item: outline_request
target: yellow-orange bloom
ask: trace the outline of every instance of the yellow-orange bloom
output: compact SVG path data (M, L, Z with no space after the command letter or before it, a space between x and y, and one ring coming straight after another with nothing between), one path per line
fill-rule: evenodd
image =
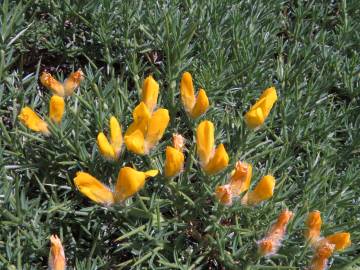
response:
M55 95L53 95L50 100L49 111L49 115L51 120L56 123L59 124L61 121L64 113L65 107L65 103L63 98L59 96Z
M184 160L185 158L183 153L183 149L185 145L185 139L179 134L173 134L173 147L169 146L166 149L165 170L165 176L170 178L175 176L179 174L183 169L184 164Z
M76 88L80 85L81 81L84 79L84 75L81 69L78 70L73 72L72 72L64 82L63 84L64 88L64 92L66 96L71 96Z
M270 87L265 90L262 94L259 99L250 109L245 115L245 120L248 127L253 129L258 127L262 125L269 114L273 106L277 99L277 95L276 90L274 87Z
M328 261L333 252L345 249L346 248L351 245L350 233L344 232L339 232L328 236L324 238L320 238L320 233L322 222L319 210L318 212L316 209L315 211L310 212L306 221L307 231L306 229L305 235L314 249L314 254L309 270L326 270Z
M252 205L255 205L260 203L263 201L270 199L273 195L274 190L276 182L274 177L270 175L265 175L255 187L253 191L248 192L247 196L245 198L245 203Z
M193 83L191 74L189 72L185 72L182 77L180 84L180 91L182 102L186 111L190 116L190 117L194 119L200 116L206 112L209 106L209 101L205 91L202 89L200 89L197 97L195 96Z
M43 133L45 135L50 135L50 132L49 132L47 123L43 120L29 107L23 107L18 117L19 119L25 126L34 131Z
M56 80L51 74L47 72L43 72L40 77L40 80L43 86L50 90L55 94L63 97L65 94L65 92L63 84Z
M51 235L50 239L51 245L49 257L48 261L49 269L52 270L65 270L66 266L66 262L64 250L61 242L58 236L56 235Z
M80 68L77 72L72 72L66 80L62 83L55 79L51 74L47 72L43 72L40 77L40 80L43 86L50 90L55 94L62 97L72 95L73 91L79 86L81 81L84 79L84 75Z
M319 240L320 236L320 232L322 223L321 216L319 211L315 210L315 211L310 212L305 223L307 228L305 232L305 236L308 241L312 244L316 243Z
M154 80L152 76L150 74L144 81L142 92L142 102L144 102L148 109L151 113L153 112L157 104L157 102L159 91L159 87L158 83Z
M327 268L328 259L330 258L333 253L335 245L329 244L330 243L325 243L325 244L316 249L315 254L312 260L309 270L326 270Z
M147 178L156 176L158 174L158 170L150 170L145 172L141 172L129 167L123 167L119 172L115 190L115 195L116 201L122 201L132 196L136 193L141 189L142 189L144 185Z
M83 172L78 172L75 178L74 177L74 182L79 191L93 201L105 205L111 205L116 202L121 202L128 198L132 196L141 189L144 185L147 178L156 176L159 172L156 170L150 170L145 172L141 172L129 167L123 167L119 172L116 185L115 187L115 191L113 191L94 177L87 173Z
M259 241L258 243L258 247L259 253L263 256L269 256L275 254L279 248L286 232L286 228L289 222L293 216L293 212L288 210L283 210L280 214L275 224L273 224L266 236L266 237Z
M166 150L165 169L165 176L168 177L173 177L180 173L183 169L184 161L184 154L179 150L173 147L169 146L167 146Z
M114 203L114 196L112 191L93 176L87 173L83 172L79 171L81 172L77 172L76 176L74 179L75 186L79 189L80 192L95 202L98 203L105 205L110 205Z
M142 102L134 109L133 114L134 121L128 128L125 134L124 139L127 149L137 154L143 155L148 153L159 141L161 139L170 120L168 110L160 108L151 114L148 108L144 102Z
M220 144L215 150L214 139L214 126L212 122L206 120L201 122L197 128L196 136L197 142L196 140L197 146L197 153L199 157L201 166L206 173L210 175L215 174L219 172L228 166L229 158L227 153L223 144Z
M122 133L120 124L114 116L113 115L110 119L109 123L110 129L110 143L104 134L103 132L100 132L97 137L97 143L100 151L102 155L106 158L113 160L117 160L119 157L121 151L122 143Z
M350 246L351 244L350 233L346 232L339 232L334 234L333 234L325 238L328 243L335 245L335 249L333 250L337 251L342 250Z

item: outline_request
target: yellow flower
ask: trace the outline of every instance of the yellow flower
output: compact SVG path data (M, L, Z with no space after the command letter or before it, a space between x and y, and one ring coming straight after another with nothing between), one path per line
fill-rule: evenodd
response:
M182 77L180 84L180 91L183 105L184 105L186 111L190 116L190 117L194 119L200 116L206 112L209 106L209 101L205 91L202 89L200 89L197 97L195 97L194 88L191 74L189 72L185 72Z
M270 199L273 195L274 188L276 182L274 177L270 175L265 175L256 186L253 191L249 192L248 191L247 197L245 202L248 204L253 205L259 204L263 201Z
M84 79L84 75L81 69L78 70L74 72L72 72L64 82L63 84L64 88L64 92L66 96L71 96L76 88L80 85L80 82Z
M43 86L50 90L55 94L63 97L65 95L65 91L63 85L53 77L50 73L47 72L43 72L40 77L40 80Z
M142 96L142 102L144 102L147 107L149 111L149 112L153 112L155 107L156 107L157 103L158 96L159 92L159 87L158 83L154 80L152 76L148 76L145 80L143 85Z
M262 94L259 99L250 109L245 115L245 120L248 127L253 129L258 127L262 125L267 117L268 117L269 113L277 99L277 95L276 90L274 87L270 87L265 90Z
M168 177L173 177L180 173L182 171L184 163L184 154L179 150L173 147L169 146L166 149L165 169L165 176Z
M312 244L319 240L320 236L321 225L322 225L321 215L319 211L315 210L315 211L310 212L305 223L307 228L307 229L305 232L305 236L308 241Z
M66 262L64 250L61 242L57 235L51 235L50 239L51 245L48 263L49 267L50 270L65 270L66 266Z
M129 167L123 167L119 172L115 190L115 195L116 201L120 202L132 196L144 187L145 181L148 177L153 177L158 174L158 170L150 170L145 172L141 172Z
M144 185L147 178L156 176L159 172L156 170L150 170L145 172L141 172L129 167L125 167L120 169L114 193L110 188L109 188L94 177L87 173L83 172L78 172L75 178L74 177L74 182L79 191L93 201L105 205L111 205L117 202L121 202L128 198L132 196L141 189Z
M185 141L184 137L179 134L173 134L173 147L169 146L166 149L165 170L165 176L170 178L175 176L180 173L183 169L184 164L184 160L185 158L183 153L183 149L185 145Z
M63 98L59 96L55 95L53 95L50 100L49 112L50 118L52 121L58 124L61 122L65 108L65 103Z
M97 143L101 153L104 157L113 160L117 160L119 157L121 151L122 143L122 133L120 124L114 116L113 115L110 119L109 123L110 129L110 138L111 144L106 137L103 132L100 132L97 137Z
M72 72L66 80L62 83L55 79L51 74L47 72L43 72L40 77L40 80L43 86L50 90L55 94L62 97L72 95L73 91L75 90L75 88L79 86L81 81L83 80L84 76L84 75L80 68L77 72Z
M18 117L22 123L30 129L34 131L43 133L45 135L50 135L50 132L49 132L47 123L43 120L29 107L23 107Z
M114 196L112 191L98 180L94 177L87 173L83 172L77 172L76 176L74 179L75 186L79 189L79 191L92 200L97 203L103 204L106 205L110 205L114 203Z
M333 234L325 238L327 242L333 245L335 245L335 251L343 250L351 245L350 234L351 233L345 232L340 232Z
M201 166L206 173L210 175L215 174L227 167L229 160L228 155L222 143L215 150L214 141L214 126L212 122L206 120L201 122L197 128L197 134L196 132L197 142L197 153L199 157Z
M134 109L133 114L134 121L128 128L125 134L124 139L127 149L137 154L143 155L148 154L151 149L157 144L162 137L168 124L170 119L169 115L168 110L160 108L151 114L148 109L144 102L142 102Z

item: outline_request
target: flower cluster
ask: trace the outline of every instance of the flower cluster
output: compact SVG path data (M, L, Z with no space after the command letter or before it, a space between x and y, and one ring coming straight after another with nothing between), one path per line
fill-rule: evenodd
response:
M108 138L102 130L98 134L96 140L99 151L104 158L112 162L116 162L120 159L124 143L127 150L141 156L150 154L162 138L170 121L168 109L158 107L159 85L151 75L144 80L140 102L132 112L133 120L123 135L122 127L115 116L111 116L109 120L109 133ZM75 187L85 196L94 202L105 206L109 206L123 202L137 193L143 188L148 178L157 176L160 170L154 169L142 171L127 166L120 168L114 187L109 187L87 172L78 171L73 179ZM242 205L257 205L273 197L276 182L274 176L270 175L263 176L253 189L250 188L253 169L252 164L242 161L237 161L225 184L216 187L215 195L221 204L231 206L237 198ZM225 169L229 164L230 159L223 143L217 145L215 141L215 126L210 120L203 120L196 126L196 150L199 166L205 174L209 176L217 174ZM322 222L319 211L314 211L309 214L306 224L307 228L305 236L314 250L314 255L310 269L315 270L321 270L326 268L328 258L336 251L344 249L350 245L350 234L345 232L338 233L325 237L320 236ZM54 94L50 100L49 117L53 123L60 124L65 110L64 97L70 96L79 85L84 76L81 70L74 72L62 83L58 81L47 72L41 73L40 82ZM184 72L180 82L180 95L186 114L193 120L203 116L209 108L209 100L204 89L199 89L198 94L195 94L192 76L189 72ZM283 210L277 220L271 227L263 239L257 242L259 254L263 256L271 256L277 252L285 236L287 226L294 215L290 210ZM184 171L186 144L187 140L181 135L174 133L171 146L166 146L163 176L170 180ZM245 122L249 129L254 130L263 125L278 97L274 86L265 90L257 101L244 116ZM31 130L47 135L51 135L47 122L42 119L29 107L23 107L19 115L20 121ZM49 259L49 268L53 270L64 270L66 266L66 261L63 247L60 240L56 235L52 235L50 239L51 245Z
M245 205L256 205L262 202L271 198L273 194L276 182L274 177L271 175L267 175L263 177L255 187L253 191L248 191L251 182L252 172L252 165L245 162L238 161L235 166L235 168L232 172L230 178L229 183L224 185L218 186L215 191L216 196L222 204L227 205L232 205L234 198L238 198L241 194L241 193L245 192L245 194L241 200L241 203Z
M72 95L73 91L79 86L84 77L84 75L80 68L78 71L71 73L67 79L62 84L58 81L47 72L43 72L40 78L41 83L48 89L52 91L54 95L51 97L49 105L49 117L55 124L60 124L64 113L65 107L65 102L63 97ZM48 128L48 124L35 113L32 108L25 106L21 111L18 117L21 122L30 129L36 132L40 132L47 136L51 134Z
M346 232L340 232L324 237L320 237L322 221L320 211L315 210L310 212L305 223L306 226L305 237L310 244L314 251L314 255L309 270L323 270L327 269L328 260L335 251L339 251L344 249L351 245L350 233Z

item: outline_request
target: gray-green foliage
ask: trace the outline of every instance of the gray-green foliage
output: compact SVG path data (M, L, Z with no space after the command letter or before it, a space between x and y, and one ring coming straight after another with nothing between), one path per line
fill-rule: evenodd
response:
M5 1L0 6L1 25L0 62L0 177L0 266L6 269L42 269L47 265L50 233L58 233L63 240L69 267L79 269L248 269L302 269L309 264L312 252L303 239L304 221L309 210L320 209L324 221L323 234L346 230L351 233L353 245L331 259L332 269L355 269L360 266L359 251L359 230L360 76L360 2L356 0L344 1L214 1L117 1L105 0L75 1L63 0ZM138 102L142 79L152 73L161 86L159 104L171 111L171 124L162 141L149 157L139 157L125 151L118 163L111 163L101 157L95 144L97 132L108 129L109 115L116 115L125 129L131 121L131 112ZM188 140L188 165L194 165L171 183L167 183L160 177L150 180L142 191L124 205L107 208L95 205L75 190L72 180L78 169L89 172L105 183L114 182L120 167L130 164L140 169L158 168L162 171L165 145L169 145L172 132L181 132ZM187 118L179 101L178 84L183 70L192 71L196 86L206 88L212 107L204 117L215 122L217 143L223 142L232 160L228 170L214 177L205 177L195 159L193 142L195 123ZM40 70L47 69L61 78L80 66L87 78L73 97L67 99L66 114L61 127L51 125L52 137L46 138L27 129L16 120L19 110L26 105L33 107L42 117L47 118L50 93L39 86L38 78ZM246 160L254 165L253 184L265 173L273 173L277 180L275 195L271 200L256 208L246 208L237 203L229 209L219 205L213 195L215 186L223 183L237 159ZM259 258L256 253L256 241L263 237L270 224L285 206L295 212L295 217L288 229L288 234L278 254L270 258ZM266 87L275 84L280 98L263 127L255 132L249 132L243 122L243 114Z

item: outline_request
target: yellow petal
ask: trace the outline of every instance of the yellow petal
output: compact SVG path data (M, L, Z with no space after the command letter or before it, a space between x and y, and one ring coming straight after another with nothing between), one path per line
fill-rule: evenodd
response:
M83 172L77 172L75 179L74 177L74 182L79 191L90 199L97 203L103 204L106 205L110 205L114 203L114 197L112 191L98 180L94 177L87 173Z
M97 143L100 151L102 155L106 158L110 159L115 160L116 158L114 150L106 137L103 132L100 132L97 137Z
M263 124L265 120L268 116L273 106L277 99L277 95L276 90L274 87L270 87L265 90L262 94L259 99L250 109L246 114L245 117L246 124L251 128L255 128Z
M168 146L166 149L165 169L165 176L168 177L173 177L180 173L182 171L184 163L184 154L179 150L175 148Z
M120 169L116 185L116 191L115 193L116 201L122 201L132 196L136 193L141 189L142 189L145 183L145 178L154 176L157 174L157 170L155 170L147 171L146 173L138 171L132 168L128 167L123 167L125 168Z
M351 233L345 232L339 232L326 237L326 240L331 244L335 245L335 251L343 250L351 245L350 234Z
M80 69L75 72L72 72L69 76L64 82L64 92L66 96L70 96L72 95L74 90L79 86L81 82L84 78L84 75L81 69Z
M229 158L227 153L223 144L220 144L215 151L214 155L210 160L208 164L204 167L203 167L205 172L210 175L215 174L226 168L228 166Z
M159 141L162 137L168 124L170 119L169 115L168 110L160 108L161 109L159 109L153 113L148 123L147 134L146 132L145 143L145 153L149 153L149 152Z
M256 186L252 192L249 192L248 197L248 203L251 204L257 204L263 201L270 199L273 195L274 188L276 182L274 177L270 175L265 175Z
M49 265L49 269L52 270L65 270L66 264L66 262L64 250L61 242L57 235L51 235L50 239L51 245L48 263Z
M133 114L134 122L129 126L125 133L124 140L127 149L137 154L141 155L145 154L145 137L148 126L148 123L151 117L148 109L144 102L142 102L134 109Z
M194 88L191 74L189 72L185 72L182 77L180 84L180 91L182 102L187 113L191 114L190 113L195 105L196 99L194 92Z
M315 211L310 212L305 223L307 228L305 232L305 235L306 239L312 243L316 242L319 239L320 235L321 226L322 224L321 215L319 211L315 210Z
M59 124L61 122L65 108L65 103L63 98L59 96L55 95L51 97L50 102L49 111L50 119L54 122Z
M205 120L207 121L203 121L198 125L197 130L196 136L197 140L196 139L197 147L197 153L199 157L200 161L203 165L204 166L208 163L213 153L214 147L214 126L212 122Z
M145 79L142 92L142 102L144 102L150 112L152 112L156 106L159 92L159 87L158 83L154 80L152 76L149 76Z
M230 183L233 194L236 196L240 195L243 192L248 190L249 189L252 175L252 166L249 164L244 162L238 161L235 166L235 170L233 172L231 176Z
M226 205L231 205L232 203L232 194L230 185L224 185L216 187L215 194L215 195L221 204Z
M55 94L63 97L64 95L64 88L62 84L54 78L53 78L51 74L46 72L43 72L40 77L40 80L43 86L50 90Z
M122 136L122 132L120 124L114 116L113 115L110 119L109 124L110 122L110 128L111 144L115 154L116 158L118 158L120 154L122 145L122 140L123 142Z
M150 113L145 104L146 103L141 102L140 104L136 106L133 112L133 118L134 118L133 122L128 128L125 133L125 136L131 135L131 133L136 132L134 131L139 130L145 135L150 117L151 117Z
M34 131L44 133L42 134L48 135L50 134L47 123L40 118L30 107L23 107L18 117L21 122L30 129Z
M200 116L206 112L209 106L209 101L205 91L202 89L200 89L197 97L195 105L191 111L190 114L190 116L194 119Z
M143 155L145 154L145 145L144 134L138 129L137 129L129 135L125 135L124 140L126 146L128 150L136 154Z
M154 177L160 172L157 170L150 170L143 172L145 173L145 177L147 178L150 177Z
M245 114L245 119L246 123L249 128L253 129L260 126L264 123L265 119L263 112L260 107L256 109L253 109L249 111ZM265 101L264 99L263 101Z
M269 87L271 88L267 88L262 94L259 99L265 98L265 104L263 104L263 107L265 118L268 117L269 114L274 104L277 100L277 93L275 87Z

